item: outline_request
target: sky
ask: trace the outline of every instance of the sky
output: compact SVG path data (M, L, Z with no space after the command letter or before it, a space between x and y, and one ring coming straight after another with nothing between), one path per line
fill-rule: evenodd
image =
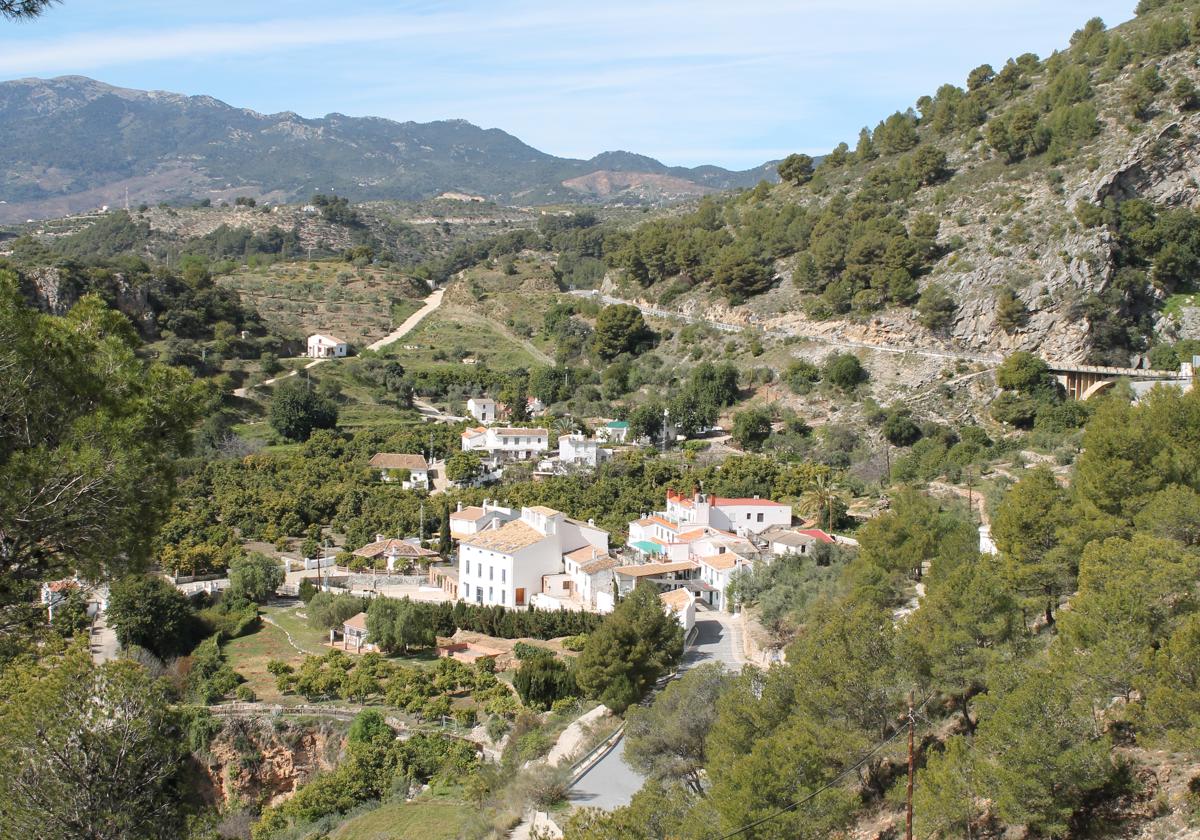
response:
M474 2L209 0L185 3L144 0L66 0L32 23L0 22L0 79L80 74L125 87L207 95L260 112L293 111L310 118L332 113L421 121L458 118L509 132L535 147L558 156L587 158L606 150L631 150L676 165L714 164L747 169L793 152L824 153L843 140L853 145L859 131L948 82L962 85L971 68L1028 52L1044 56L1066 45L1072 32L1094 15L1112 26L1131 17L1135 0L670 0L481 0Z

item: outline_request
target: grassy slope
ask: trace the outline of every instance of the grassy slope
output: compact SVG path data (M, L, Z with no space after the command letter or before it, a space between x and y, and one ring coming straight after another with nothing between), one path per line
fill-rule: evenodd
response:
M436 795L428 795L412 802L392 802L346 822L330 835L331 840L407 840L414 837L423 840L453 840L468 823L471 806L462 800Z

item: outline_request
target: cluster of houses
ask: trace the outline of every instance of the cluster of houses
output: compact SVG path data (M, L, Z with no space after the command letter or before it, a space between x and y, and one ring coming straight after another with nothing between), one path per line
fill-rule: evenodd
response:
M761 498L730 498L694 493L689 496L668 492L665 509L630 523L627 545L621 554L611 549L608 532L591 521L583 522L544 505L514 509L486 499L481 506L461 507L450 514L451 535L459 542L457 563L430 566L430 579L451 597L482 605L611 611L617 599L643 583L658 586L664 603L690 631L698 601L721 611L734 608L728 589L735 573L783 555L809 555L821 544L855 544L853 540L810 528L793 528L790 505Z

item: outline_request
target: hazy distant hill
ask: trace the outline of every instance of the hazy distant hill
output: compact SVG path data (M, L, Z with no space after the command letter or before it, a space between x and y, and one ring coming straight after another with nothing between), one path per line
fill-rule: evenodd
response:
M462 120L421 123L332 115L310 120L289 112L267 115L230 106L210 97L117 88L80 76L47 79L25 79L0 83L0 203L0 221L50 216L124 202L126 188L133 203L251 195L276 200L301 200L316 191L334 191L355 200L382 199L416 200L448 191L473 193L504 202L532 204L564 200L651 201L698 195L714 190L753 185L764 177L775 178L772 165L737 173L717 167L669 167L648 157L624 152L606 152L588 161L560 158L538 151L499 129L484 129ZM592 176L611 185L603 190L565 187L562 182ZM612 173L635 174L642 177L612 177Z

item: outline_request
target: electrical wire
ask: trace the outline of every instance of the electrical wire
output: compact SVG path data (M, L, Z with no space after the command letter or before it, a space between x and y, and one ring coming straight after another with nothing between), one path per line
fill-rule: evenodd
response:
M793 802L770 814L738 828L728 833L719 836L714 840L728 840L744 833L749 830L779 817L814 799L820 794L833 787L843 778L850 773L859 769L871 758L897 738L907 733L907 728L901 728L891 736L878 744L863 756L857 763L846 768L826 784L799 800ZM916 715L933 697L932 692L916 707L912 711L911 715Z

